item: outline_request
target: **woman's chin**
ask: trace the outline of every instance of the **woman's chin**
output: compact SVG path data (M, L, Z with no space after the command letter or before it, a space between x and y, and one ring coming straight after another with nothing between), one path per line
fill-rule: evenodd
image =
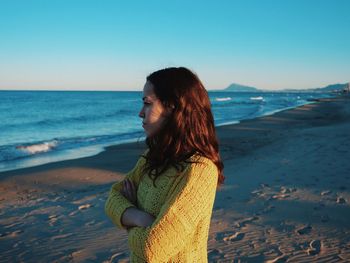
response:
M153 138L152 137L151 135L147 134L146 133L146 138L149 139Z
M150 138L151 136L151 134L149 132L145 131L144 130L146 137L146 138Z
M155 137L155 134L154 133L146 132L145 133L147 139L151 139Z

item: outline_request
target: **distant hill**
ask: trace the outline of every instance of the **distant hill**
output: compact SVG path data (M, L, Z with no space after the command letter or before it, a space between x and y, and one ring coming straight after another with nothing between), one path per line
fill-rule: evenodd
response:
M301 89L289 89L275 90L273 91L284 92L340 92L348 88L350 84L350 83L346 83L342 84L334 84L328 85L324 87L319 88ZM235 83L230 84L227 88L221 90L217 90L215 91L236 92L269 92L269 90L264 90L253 87L243 85Z
M348 88L349 83L345 83L343 84L334 84L328 85L324 87L319 88L303 89L288 89L282 91L293 92L323 92L321 93L328 92L341 92L346 89Z
M254 87L247 86L234 83L233 83L226 88L221 91L239 92L255 92L260 91L260 90Z
M329 85L325 87L321 88L317 88L311 90L313 91L322 92L328 92L343 91L343 90L348 88L349 83L346 83L342 84L335 84Z

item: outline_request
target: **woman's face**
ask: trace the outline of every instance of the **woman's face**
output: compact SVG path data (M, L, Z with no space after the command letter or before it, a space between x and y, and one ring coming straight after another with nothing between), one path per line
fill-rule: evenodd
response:
M155 135L162 127L165 121L167 115L166 110L159 99L155 96L153 84L150 82L148 80L144 86L143 93L143 106L139 114L139 117L142 118L142 126L144 129L147 137L151 137Z

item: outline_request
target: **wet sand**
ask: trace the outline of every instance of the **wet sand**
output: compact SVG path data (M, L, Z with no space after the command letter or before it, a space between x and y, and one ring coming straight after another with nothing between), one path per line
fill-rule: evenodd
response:
M208 257L210 262L350 262L350 256L350 123L350 96L344 96L332 99L323 99L318 102L256 119L243 121L239 124L223 126L217 129L225 170L226 182L216 196L208 244ZM127 236L125 231L116 229L104 214L104 205L111 183L123 179L123 174L132 168L138 157L145 149L144 143L140 142L109 147L103 152L95 156L43 165L36 167L0 173L0 262L128 262Z

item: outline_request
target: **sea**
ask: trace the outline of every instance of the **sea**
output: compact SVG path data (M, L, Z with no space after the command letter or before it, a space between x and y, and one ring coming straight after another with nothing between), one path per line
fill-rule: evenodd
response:
M35 166L47 163L95 155L100 152L107 146L136 141L140 141L145 139L141 121L138 114L142 104L142 93L135 91L130 92L122 91L0 91L0 171L6 171ZM235 92L209 91L210 98L216 126L238 123L242 120L255 118L302 105L312 103L317 99L330 97L335 95L328 93L302 92Z

